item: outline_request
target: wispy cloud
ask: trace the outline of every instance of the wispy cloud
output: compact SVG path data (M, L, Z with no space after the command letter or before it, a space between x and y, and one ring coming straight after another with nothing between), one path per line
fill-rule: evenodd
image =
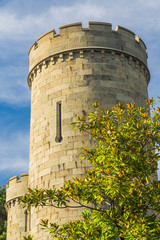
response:
M27 133L21 132L17 132L6 138L0 138L0 155L1 157L0 162L1 160L0 170L8 170L8 171L16 169L19 173L20 170L24 170L28 171L28 165L29 157L28 152L29 138L29 134Z
M29 145L29 133L25 134L21 132L22 133L18 132L20 133L15 134L10 137L6 139L2 138L0 138L0 186L4 185L10 178L16 175L21 175L21 173L27 173L28 171L29 157L28 151Z
M5 102L13 105L14 104L22 106L23 104L23 106L30 103L30 93L29 89L27 85L27 80L26 68L24 68L20 66L5 66L0 68L0 100L1 102Z
M158 29L160 29L160 15L159 17L160 2L156 0L147 0L145 1L141 0L137 0L129 2L126 0L120 0L110 1L102 0L100 3L96 0L90 0L86 1L82 0L83 1L75 1L69 6L61 4L62 5L56 5L53 1L48 8L41 9L39 13L37 10L38 6L36 7L36 11L32 11L25 13L22 15L19 14L20 9L18 7L18 12L14 7L13 9L9 8L9 4L5 7L0 10L0 39L8 37L15 40L18 39L26 40L29 39L33 39L36 33L42 33L48 30L61 25L75 21L82 21L86 24L88 20L95 20L113 22L114 25L119 24L126 25L135 29L140 29L142 32L145 31L149 32L150 30L154 31L154 28L158 33Z
M26 87L27 67L27 52L30 46L40 35L53 28L55 28L58 32L58 27L65 24L78 21L82 21L84 26L87 27L89 19L90 20L111 22L114 29L117 24L127 27L139 35L145 42L148 48L149 54L149 60L152 59L149 66L151 70L152 82L149 88L153 96L155 91L157 96L158 88L154 88L155 85L159 84L159 65L160 53L156 51L159 49L160 25L160 17L159 13L160 5L160 0L137 0L133 1L123 0L101 0L100 2L96 0L83 0L79 1L67 0L60 1L50 0L46 1L40 0L38 4L32 0L11 0L9 1L5 1L5 4L0 7L0 58L6 61L10 58L17 57L16 61L20 58L21 60L18 66L11 62L9 67L0 67L0 80L1 84L0 97L0 101L4 101L8 103L17 104L27 104L29 97L29 91Z
M88 21L100 21L112 23L114 30L117 24L128 28L133 31L142 38L148 47L149 59L149 68L151 71L150 96L158 96L160 88L160 83L159 79L160 73L159 67L160 63L159 41L160 35L160 13L159 15L160 4L160 0L136 0L132 1L124 0L103 0L99 1L95 0L63 0L59 1L55 0L41 0L37 1L29 0L8 0L0 2L0 89L0 103L4 102L13 106L23 107L30 104L30 91L27 85L26 80L28 72L27 59L27 53L32 43L41 35L54 27L58 33L58 27L65 24L82 21L84 27L88 27ZM28 169L29 129L23 132L16 127L9 136L7 130L7 124L4 128L4 134L0 136L0 169L4 171L20 172L24 172Z
M58 32L58 27L71 22L82 21L84 26L87 27L89 20L104 21L113 23L113 30L117 24L127 27L133 31L138 35L146 42L149 52L149 56L152 60L149 66L151 70L152 82L149 89L151 93L151 95L158 94L158 88L154 89L155 84L159 84L159 79L156 81L159 75L156 69L159 69L159 63L160 55L157 51L159 44L158 40L160 36L160 17L159 13L160 5L160 1L156 0L136 0L128 3L128 0L120 0L110 1L102 0L100 5L97 0L90 0L86 1L82 0L83 1L75 1L69 5L63 4L58 5L54 4L54 1L50 1L50 5L38 14L37 7L35 12L31 11L27 14L20 15L14 8L14 12L11 8L3 8L2 13L0 9L0 22L3 23L0 27L0 38L8 38L13 40L14 44L14 50L25 53L26 55L30 45L42 34L55 27ZM19 85L19 81L14 81L17 83L13 85L9 79L7 86L9 93L4 96L0 93L0 98L8 102L20 102L18 99L17 91L24 92L23 96L19 95L19 96L25 104L25 97L28 97L27 91L24 87ZM22 73L21 68L15 70L18 71L20 77ZM12 49L12 46L7 46L7 49ZM29 44L26 44L27 40ZM4 91L4 86L2 90Z

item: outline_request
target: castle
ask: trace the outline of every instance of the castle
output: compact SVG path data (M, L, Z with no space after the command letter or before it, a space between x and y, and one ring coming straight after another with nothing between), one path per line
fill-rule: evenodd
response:
M33 188L48 188L59 187L63 185L65 181L77 176L83 176L87 168L90 168L89 163L85 161L79 161L79 153L82 146L91 146L92 140L88 134L84 133L80 133L72 128L71 123L76 119L77 115L82 116L89 113L91 109L91 104L96 101L101 103L101 106L109 108L119 102L135 102L138 106L143 105L148 97L147 87L150 79L150 75L147 65L147 58L146 47L143 41L128 29L118 26L113 31L111 24L100 22L89 22L89 28L82 28L82 23L77 23L61 26L58 33L52 30L41 36L31 47L29 51L29 67L28 84L31 90L31 112L30 135L30 147L29 174L22 174L20 179L16 176L11 178L7 183L7 192L6 205L8 214L7 233L7 240L22 240L23 236L34 235L34 240L47 240L51 239L49 235L43 231L39 225L39 220L47 218L53 221L57 221L62 224L71 219L77 219L80 215L82 211L75 209L67 209L61 210L48 207L42 208L32 208L31 212L27 212L22 206L19 198L27 192L28 187Z

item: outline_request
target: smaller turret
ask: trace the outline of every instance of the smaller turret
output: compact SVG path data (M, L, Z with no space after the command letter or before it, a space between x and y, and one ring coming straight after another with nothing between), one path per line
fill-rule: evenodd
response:
M28 224L27 213L26 209L24 209L20 200L21 196L27 193L28 185L28 175L26 172L25 174L21 174L21 178L19 179L18 175L13 177L7 182L6 187L6 206L8 215L7 228L7 238L8 240L13 239L22 240L24 235L25 237L29 226L27 226Z
M20 180L18 176L15 176L11 178L10 179L7 183L6 186L6 203L8 203L10 201L20 197L25 194L27 193L28 185L28 173L24 173L26 174L21 174L21 178Z

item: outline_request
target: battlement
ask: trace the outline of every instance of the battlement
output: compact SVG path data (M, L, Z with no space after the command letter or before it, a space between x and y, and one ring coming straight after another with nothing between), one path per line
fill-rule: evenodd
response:
M28 185L28 173L24 173L26 174L21 174L21 178L17 177L19 176L15 176L11 178L10 178L6 185L6 202L11 201L9 200L15 199L22 196L23 195L27 193Z
M79 23L74 23L61 26L58 34L54 29L46 33L40 37L38 39L31 47L29 51L29 70L32 70L38 63L47 58L57 54L62 53L68 50L75 49L80 49L88 47L101 47L107 49L113 49L118 51L125 52L133 57L138 59L146 65L147 65L147 59L146 46L143 41L130 30L120 26L117 26L115 30L112 30L112 26L110 23L100 22L89 22L88 28L83 28L81 22L77 22Z

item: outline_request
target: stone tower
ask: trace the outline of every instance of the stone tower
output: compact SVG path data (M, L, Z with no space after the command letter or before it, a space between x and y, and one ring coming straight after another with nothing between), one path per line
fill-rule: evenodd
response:
M79 153L82 146L90 146L92 141L86 133L82 134L72 128L71 123L76 119L77 115L82 116L89 113L92 104L96 101L109 108L119 102L134 102L138 105L143 105L148 97L147 87L150 79L150 75L147 65L147 58L146 47L143 41L132 32L124 27L117 26L116 30L112 30L111 24L99 22L89 22L89 28L82 28L82 23L76 23L63 26L59 28L59 34L52 30L41 36L31 47L29 51L29 67L28 84L31 90L31 119L30 142L29 176L25 175L21 175L21 180L17 176L10 179L7 184L7 201L6 205L8 210L8 240L22 240L22 236L33 235L35 240L47 240L51 238L39 227L39 220L42 218L48 218L52 221L57 221L61 224L72 219L77 219L80 215L80 210L70 209L63 210L47 208L32 208L30 214L24 210L19 202L19 197L27 192L27 187L34 188L50 188L62 186L67 180L77 176L83 176L86 170L89 166L87 161L79 162Z

